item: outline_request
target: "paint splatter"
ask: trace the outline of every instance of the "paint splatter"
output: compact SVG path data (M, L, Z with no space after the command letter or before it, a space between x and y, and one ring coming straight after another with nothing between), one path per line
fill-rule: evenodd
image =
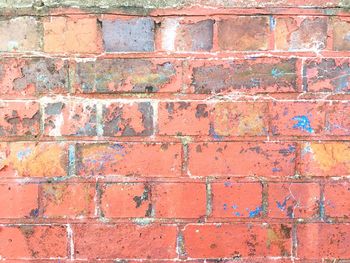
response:
M21 161L30 155L32 151L30 148L26 148L26 149L22 151L18 151L17 156L17 158Z
M310 121L307 116L303 115L299 115L292 118L292 120L297 121L297 123L293 125L293 126L294 129L298 129L309 132L310 133L314 133L314 131L311 125Z
M285 73L283 73L285 72L277 68L273 68L271 71L271 75L275 78L279 78L283 76L284 76Z
M257 216L261 213L259 212L262 212L262 207L260 206L258 207L254 210L249 211L249 217L252 218L256 217Z

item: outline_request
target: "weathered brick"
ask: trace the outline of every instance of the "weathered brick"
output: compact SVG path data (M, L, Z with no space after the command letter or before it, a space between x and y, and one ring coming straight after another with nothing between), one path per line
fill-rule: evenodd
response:
M259 183L238 183L228 180L228 181L217 183L212 183L211 187L212 191L212 217L239 218L241 217L258 218L262 215L262 185Z
M343 217L347 218L350 217L350 186L349 182L345 181L346 182L340 182L326 183L324 190L324 198L325 214L330 217Z
M148 136L153 134L153 108L150 102L141 102L139 103L124 104L120 103L113 103L103 106L103 135L108 136Z
M297 230L297 237L298 241L297 252L298 257L302 259L316 259L327 258L331 259L342 258L350 258L350 252L348 248L348 244L350 243L350 224L328 224L322 223L318 224L314 223L315 224L304 224L298 225Z
M191 19L165 18L161 23L161 31L162 49L169 51L210 51L213 46L213 27L214 21L209 19L203 20Z
M153 189L152 196L154 203L155 216L158 218L199 218L206 215L206 187L204 183L161 183L155 185Z
M77 224L72 226L74 235L74 253L77 259L102 259L129 258L136 259L138 258L151 260L152 259L171 259L176 257L176 225L151 225L141 226L128 224L108 225L87 224L81 225ZM93 235L87 235L87 233L93 233Z
M34 184L22 184L8 183L6 184L0 184L0 218L13 218L34 217L38 217L38 185Z
M176 60L154 59L150 60L144 59L98 59L94 61L76 62L71 65L75 70L74 81L73 85L78 92L83 93L119 93L126 92L137 93L168 92L178 92L181 88L181 77L182 71L181 66L181 62Z
M181 144L161 143L133 143L87 144L78 144L77 148L77 166L78 174L86 176L97 175L113 175L134 176L157 177L175 177L181 174Z
M257 256L261 257L266 256L289 256L291 253L291 226L283 224L280 225L276 224L264 226L256 224L242 224L194 225L187 225L184 230L184 234L185 250L188 257L195 258L215 258L252 257Z
M277 101L279 102L273 102L270 104L271 124L271 131L272 135L291 136L309 136L322 135L324 131L325 127L325 103L316 101L310 102L301 102L297 101L289 102Z
M264 176L291 176L295 173L294 169L295 165L296 147L294 143L280 143L226 142L214 142L210 143L193 143L189 144L189 156L188 167L189 173L193 176L245 176L249 175ZM241 161L243 160L252 160L250 161Z
M325 130L325 134L328 135L334 136L335 135L350 135L350 113L349 115L350 107L350 102L348 101L341 101L337 102L332 102L327 108L325 112L326 117L325 124L326 122Z
M126 19L102 20L102 31L103 37L104 47L107 52L149 52L154 50L154 23L153 19L146 17L140 18Z
M306 142L301 145L301 157L298 163L298 171L301 175L308 176L347 176L350 172L350 144L346 142L324 142L320 143L316 142Z
M23 136L37 136L40 131L40 118L39 103L32 101L15 102L9 101L2 101L0 104L0 137Z
M44 134L50 136L93 136L97 135L96 126L96 103L92 100L77 101L63 100L52 102L45 104L44 117Z
M21 259L25 258L29 259L52 258L66 258L68 250L67 232L65 226L52 226L30 225L10 226L2 225L0 228L0 255L6 259Z
M340 51L349 51L350 49L350 34L349 36L350 28L350 22L346 19L334 18L332 19L333 39L333 50Z
M314 183L308 183L270 183L268 187L268 216L274 218L319 218L320 192L320 188L318 184Z
M45 217L52 218L54 217L59 218L82 217L89 217L93 216L94 212L94 207L95 185L88 183L73 184L61 183L42 184L42 188L41 197L42 212Z
M109 218L118 218L141 217L146 217L151 216L152 211L151 198L151 189L150 185L141 183L109 183L103 185L101 191L102 191L101 202L101 212L104 217Z
M189 62L189 70L187 83L190 87L190 91L196 93L226 93L235 91L239 92L254 93L281 92L294 92L298 90L297 86L298 80L296 72L297 70L297 60L294 58L287 59L277 58L255 58L244 60L223 60L219 61L197 60Z
M98 27L97 20L95 17L71 16L64 17L60 16L51 16L43 20L44 32L44 51L51 53L63 52L76 53L99 53L102 49L102 41L101 34Z
M349 59L343 58L323 58L321 59L309 59L305 61L303 72L303 76L304 90L311 92L332 92L337 93L350 92L350 85L348 84L350 80L349 71L350 73Z
M52 142L42 142L38 143L32 142L15 142L8 145L1 145L1 164L0 177L53 177L66 176L68 167L68 145L64 143Z
M323 17L277 17L276 20L275 39L275 43L276 49L281 50L286 50L290 51L299 50L317 50L326 48L327 40L327 18Z
M21 52L26 51L41 51L41 40L40 31L42 26L38 20L34 17L26 16L16 17L8 20L4 20L0 21L0 36L1 34L0 43L0 51L17 51Z
M241 51L250 50L266 50L268 46L269 28L269 23L267 17L257 16L238 16L233 18L222 20L218 22L218 42L220 49L225 50L237 50Z

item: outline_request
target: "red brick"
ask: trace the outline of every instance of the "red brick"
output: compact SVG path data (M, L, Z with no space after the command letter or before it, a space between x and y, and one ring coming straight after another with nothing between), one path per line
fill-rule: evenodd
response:
M296 136L310 136L319 135L324 132L325 120L325 104L321 102L284 102L280 101L271 103L270 107L271 121L271 131L273 135Z
M332 136L337 135L341 136L344 135L350 136L350 113L349 115L350 107L350 102L348 101L340 101L338 102L332 102L327 108L325 113L326 115L326 121L325 134Z
M111 183L103 185L102 189L101 204L101 211L103 216L109 218L117 218L140 217L151 216L152 208L151 201L151 190L149 185L140 183L132 183L114 184Z
M154 200L155 212L155 216L158 218L199 218L206 215L206 187L204 183L161 183L155 185L153 190L152 199Z
M52 17L45 18L43 22L44 30L44 51L50 53L64 52L71 53L99 53L102 49L102 38L98 26L96 17L74 16L65 17L55 16L50 16Z
M73 83L74 88L80 93L151 93L155 92L166 93L171 93L181 91L181 78L182 70L180 61L172 59L98 59L94 61L80 61L72 64L73 72L74 76Z
M0 254L2 258L11 259L17 259L26 258L30 259L49 258L67 258L68 246L66 228L65 226L52 226L30 225L22 225L20 226L0 226Z
M39 104L33 101L13 102L0 102L0 137L23 136L38 136L40 129L40 117Z
M269 184L268 189L268 216L272 218L319 218L320 188L318 184L314 183L308 183L273 183Z
M0 218L13 218L32 217L36 217L38 214L38 185L34 184L21 184L10 183L6 184L0 184Z
M350 48L349 34L350 28L350 23L349 19L345 19L334 17L331 24L333 31L333 50L340 51L348 51Z
M260 183L238 183L231 181L226 181L221 183L212 183L211 187L212 191L212 217L230 217L234 218L247 217L251 218L260 217L262 213L262 187Z
M241 92L252 94L257 93L280 92L295 92L298 88L299 79L296 73L298 61L294 58L287 59L283 58L253 58L255 59L201 60L189 60L188 73L185 77L185 82L190 88L190 92L203 94L218 93Z
M301 157L298 164L298 169L299 174L306 176L347 176L350 172L350 144L346 142L324 142L320 143L314 142L308 142L301 145Z
M189 144L189 162L188 166L189 172L192 176L227 176L231 175L240 176L254 175L261 176L290 176L294 175L295 157L295 145L292 143L262 143L230 142L216 142L214 143L193 143ZM242 162L242 160L252 160Z
M14 142L7 145L3 144L1 146L1 158L2 156L1 164L0 177L54 177L65 176L67 175L68 159L68 145L64 143L54 142L42 142L38 143L32 142Z
M347 218L350 217L350 186L349 182L335 182L333 183L326 183L324 190L324 198L325 214L330 217L343 217Z
M348 92L350 91L350 87L349 83L350 79L348 72L349 72L349 59L343 58L323 58L321 59L306 59L304 66L303 74L304 90L311 92L332 92L337 93Z
M265 226L254 224L244 224L227 224L205 225L187 225L184 230L184 234L185 250L188 257L195 258L221 258L244 257L285 256L291 255L291 226L287 225L276 225Z
M94 101L87 100L82 102L78 101L66 101L62 100L49 103L45 105L44 118L44 134L50 136L97 136L96 125L96 105Z
M210 51L213 46L213 27L214 21L209 19L203 20L199 20L195 18L190 18L186 19L182 18L165 18L161 23L161 33L162 49L169 51Z
M108 136L148 136L153 134L153 108L150 102L141 102L139 103L132 103L128 104L116 103L112 103L103 106L103 135Z
M225 50L237 50L241 51L250 50L266 50L268 47L269 27L268 18L260 16L238 16L236 17L219 21L218 26L218 37L219 45L220 49Z
M327 18L323 17L277 17L276 20L275 39L275 43L276 49L281 50L286 50L290 51L297 50L318 50L326 48L327 36Z
M86 176L97 175L115 175L134 176L157 177L175 177L181 174L181 144L159 143L116 143L114 144L79 144L77 151L77 166L78 174Z
M81 225L73 225L74 243L75 255L77 259L113 259L118 258L131 259L170 259L176 257L176 225L150 225L142 226L126 224L110 225L85 224ZM86 233L93 233L91 236Z
M302 224L297 227L297 237L298 241L297 252L297 256L300 258L313 259L330 258L334 259L341 258L350 258L350 252L348 248L348 244L350 243L350 224L327 224L323 223L317 224L313 224Z
M60 183L53 183L49 184L43 184L42 188L41 199L41 203L44 217L52 218L54 217L58 218L83 217L89 217L93 216L94 212L94 207L95 185L87 183L74 184Z

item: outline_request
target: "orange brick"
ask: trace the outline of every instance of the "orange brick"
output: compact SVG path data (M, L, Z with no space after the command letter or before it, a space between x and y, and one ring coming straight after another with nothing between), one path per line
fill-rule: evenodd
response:
M262 188L261 184L257 183L238 183L231 181L227 181L222 183L212 183L211 190L212 188L212 217L230 217L237 218L244 217L255 218L261 217L262 213Z
M33 217L37 217L39 213L38 206L38 185L34 184L20 184L10 183L8 184L0 184L0 218L12 218Z
M349 115L350 107L350 102L348 101L343 101L339 102L335 102L328 106L325 115L326 113L326 119L325 134L327 135L336 136L334 135L343 136L349 136L350 134L350 113Z
M331 24L333 31L333 50L340 51L348 51L350 48L350 42L348 38L348 34L350 30L350 21L346 19L343 19L335 17L332 20Z
M74 184L58 183L53 183L49 184L43 184L42 186L41 203L44 217L52 218L55 217L67 218L74 217L89 217L93 216L94 212L95 185L87 183Z
M98 28L97 19L94 17L57 17L53 16L44 20L43 24L44 26L44 51L51 53L63 52L76 53L99 53L102 49L102 38Z
M295 159L295 154L296 148L294 143L268 143L224 142L216 142L214 143L193 143L189 144L189 162L188 166L189 172L192 176L245 176L249 175L266 176L289 176L294 175ZM241 160L250 160L244 162Z
M129 183L117 184L111 183L103 185L102 191L101 202L101 211L103 216L109 218L117 218L140 217L151 216L152 211L151 198L151 190L149 185L140 183L134 184Z
M324 190L324 198L325 214L330 217L343 217L347 218L350 217L350 186L349 182L343 182L339 183L335 182L333 183L326 183Z
M314 183L270 183L268 189L268 216L274 218L319 218L320 192L320 188L318 184Z
M199 218L206 215L206 188L205 184L201 183L161 183L155 185L152 197L154 201L155 209L155 216L159 218Z

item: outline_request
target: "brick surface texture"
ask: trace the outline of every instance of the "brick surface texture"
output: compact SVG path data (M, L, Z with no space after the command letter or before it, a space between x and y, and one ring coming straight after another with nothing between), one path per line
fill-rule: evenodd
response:
M0 0L0 261L12 263L85 263L142 263L155 262L214 263L219 262L266 263L311 263L350 262L350 2L346 0L124 0L61 0Z

